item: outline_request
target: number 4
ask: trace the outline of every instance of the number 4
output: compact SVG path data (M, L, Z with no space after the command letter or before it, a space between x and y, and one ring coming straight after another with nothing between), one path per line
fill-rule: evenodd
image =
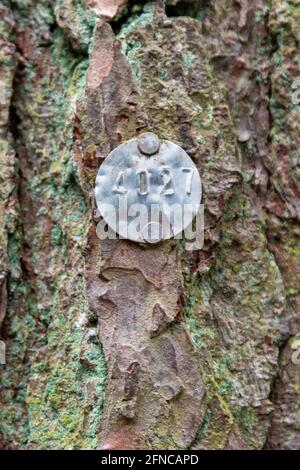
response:
M127 190L124 185L124 172L122 171L121 170L118 174L115 184L113 187L113 192L121 194L123 194L127 192Z

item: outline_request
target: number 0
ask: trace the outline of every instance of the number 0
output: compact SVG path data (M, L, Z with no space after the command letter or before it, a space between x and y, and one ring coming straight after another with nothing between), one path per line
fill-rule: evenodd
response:
M141 169L143 170L138 170L136 174L137 175L138 185L138 193L143 196L148 195L149 191L149 175L147 170L145 170Z

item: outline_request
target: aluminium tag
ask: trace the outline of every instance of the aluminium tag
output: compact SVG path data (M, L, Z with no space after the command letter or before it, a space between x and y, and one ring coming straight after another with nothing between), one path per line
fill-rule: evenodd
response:
M120 145L106 157L98 172L95 193L97 205L101 215L108 227L122 238L141 243L156 243L174 237L178 238L183 231L191 224L199 209L202 195L201 179L195 164L183 149L173 142L161 140L154 134L150 132L146 132L136 139L132 139Z

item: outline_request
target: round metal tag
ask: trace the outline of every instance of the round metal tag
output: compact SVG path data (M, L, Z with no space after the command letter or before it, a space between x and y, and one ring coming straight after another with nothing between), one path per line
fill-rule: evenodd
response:
M188 227L199 210L202 192L200 175L195 165L185 151L177 145L169 141L159 139L155 134L148 132L135 139L130 140L120 145L107 156L100 168L97 176L95 193L97 205L101 215L109 227L122 238L138 242L144 242L155 243L178 235Z

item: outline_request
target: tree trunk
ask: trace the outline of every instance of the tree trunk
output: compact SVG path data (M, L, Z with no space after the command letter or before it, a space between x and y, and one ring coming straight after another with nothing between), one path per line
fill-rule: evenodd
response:
M300 123L300 67L299 63L300 9L298 0L202 0L137 2L122 0L5 0L1 6L0 103L1 140L0 167L0 305L1 342L6 348L6 364L1 366L0 445L4 449L300 449L299 381L300 377L300 197L299 174ZM170 240L150 247L123 240L100 241L96 233L98 218L93 195L97 170L110 150L147 129L182 146L197 165L203 181L205 216L205 240L202 250L188 251L180 240Z

